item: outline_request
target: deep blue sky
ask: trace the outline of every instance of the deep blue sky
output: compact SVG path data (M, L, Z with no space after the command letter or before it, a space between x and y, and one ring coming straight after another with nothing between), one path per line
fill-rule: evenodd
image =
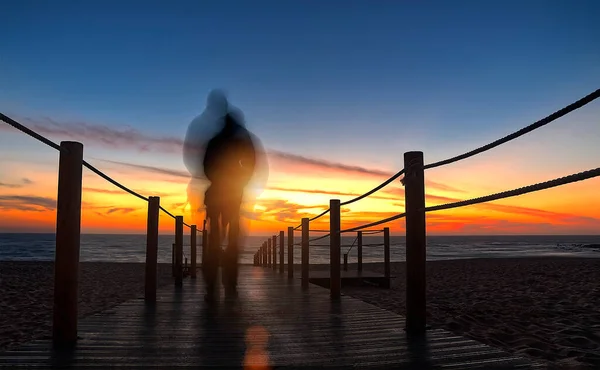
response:
M77 120L117 127L128 125L155 133L182 136L189 121L202 111L207 90L221 86L230 91L232 102L244 110L250 128L259 134L268 147L349 162L397 167L403 151L420 148L437 159L510 132L596 89L600 78L600 2L596 1L247 1L51 1L16 0L2 3L2 35L0 39L0 110L17 116L52 117L58 120Z

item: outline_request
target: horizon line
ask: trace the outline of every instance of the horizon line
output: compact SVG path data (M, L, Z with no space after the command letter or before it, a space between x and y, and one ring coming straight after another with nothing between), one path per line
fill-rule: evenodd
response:
M505 234L447 234L427 233L427 236L452 237L490 236L595 236L600 237L600 232L596 234L561 233L557 234L513 234L509 233ZM147 234L143 233L80 233L80 235L138 235L143 236ZM46 234L55 235L55 232L0 232L0 235L7 234L5 235L18 234ZM278 236L279 234L270 233L264 234L259 234L249 235L246 237L267 237ZM407 236L404 234L390 233L390 236ZM372 235L365 235L362 237L376 237L378 234ZM160 233L157 235L162 236L171 235L170 233L162 234ZM351 235L357 231L350 233L344 233ZM190 235L190 233L185 233L182 235ZM175 237L174 232L171 236Z

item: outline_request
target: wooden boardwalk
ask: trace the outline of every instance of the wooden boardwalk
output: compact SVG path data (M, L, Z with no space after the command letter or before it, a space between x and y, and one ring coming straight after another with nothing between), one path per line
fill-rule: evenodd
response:
M344 367L386 367L419 369L434 368L463 369L472 368L489 369L540 368L526 360L477 342L439 329L431 330L422 338L408 338L403 329L404 317L344 295L338 303L331 300L327 289L311 284L308 290L302 290L299 281L265 268L247 266L240 269L240 298L236 301L222 301L211 309L204 303L202 280L185 279L182 287L178 289L170 285L158 290L156 306L146 306L143 299L131 300L116 307L81 320L79 324L79 340L76 349L69 353L52 352L49 340L39 340L0 355L0 368L14 368L18 366L61 367L65 366L82 367L134 366L171 368L181 366L192 367L216 365L242 369L243 364L268 365L272 368L332 365Z
M384 288L389 288L391 283L391 278L396 276L391 276L387 278L384 274L370 271L345 270L341 270L340 273L341 287L348 286L356 286L368 284L369 285L373 285ZM328 289L330 285L330 272L326 270L309 271L309 282ZM297 279L301 279L300 275Z

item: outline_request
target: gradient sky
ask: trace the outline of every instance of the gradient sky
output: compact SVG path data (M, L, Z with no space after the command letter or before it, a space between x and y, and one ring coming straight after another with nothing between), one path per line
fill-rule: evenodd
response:
M124 184L147 195L160 194L163 206L190 219L189 206L184 209L187 174L182 161L180 143L191 120L202 112L207 92L214 87L226 88L233 104L244 110L248 126L271 152L269 182L257 205L253 233L270 233L298 223L301 217L319 213L332 197L346 200L373 187L402 168L404 151L423 150L427 164L485 144L540 119L597 89L600 81L600 26L597 21L600 3L592 0L573 3L562 1L214 1L41 1L23 0L4 3L0 61L0 111L55 140L77 140L85 143L85 156L90 162ZM600 162L600 104L595 102L541 129L479 156L425 173L428 206L515 188L597 167ZM428 231L434 234L600 234L600 178L493 203L428 214ZM54 230L58 153L1 123L0 134L0 232ZM83 232L144 232L145 205L85 170ZM343 228L404 212L403 188L396 182L380 192L343 210ZM163 216L160 230L170 233L172 221ZM394 232L402 233L403 220L388 224ZM326 216L318 227L327 227Z

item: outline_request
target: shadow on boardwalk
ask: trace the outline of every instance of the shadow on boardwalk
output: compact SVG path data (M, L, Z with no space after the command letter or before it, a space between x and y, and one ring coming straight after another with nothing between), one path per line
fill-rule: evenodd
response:
M121 365L147 367L162 366L166 368L181 366L222 366L241 368L245 365L267 365L272 368L334 365L338 367L382 367L392 365L396 368L454 368L458 369L475 368L533 368L527 360L513 356L505 352L442 330L430 330L423 338L408 338L403 330L404 317L344 295L340 302L331 302L328 289L312 285L304 292L297 279L290 281L272 270L247 266L240 269L240 298L236 301L221 301L217 306L210 308L203 301L204 291L201 280L186 279L180 289L170 286L159 289L155 306L147 306L142 299L132 300L114 308L84 319L79 326L80 339L75 350L69 354L52 354L49 341L37 341L0 355L0 367L12 367L16 365L97 366L116 366Z

